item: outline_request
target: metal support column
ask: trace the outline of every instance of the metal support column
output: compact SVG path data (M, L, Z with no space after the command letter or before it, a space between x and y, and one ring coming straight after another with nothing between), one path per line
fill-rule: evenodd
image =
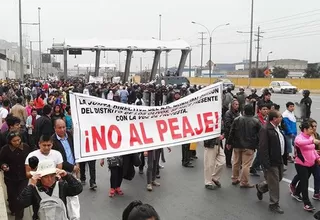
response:
M150 76L149 81L152 81L154 79L157 72L157 68L160 60L160 56L162 51L160 50L156 50L155 53L154 59L151 72Z
M97 49L96 52L95 68L95 77L99 76L100 62L100 58L101 50L99 49Z
M126 62L124 74L122 80L123 83L126 83L128 80L130 72L131 61L133 52L132 50L126 50L127 54L126 58Z
M180 60L178 69L177 74L179 76L181 76L184 69L185 65L188 55L191 50L182 50L181 60L180 58Z
M68 67L67 62L68 58L67 60L68 56L68 50L66 48L63 50L64 54L64 79L67 80L68 72L68 68L67 70Z

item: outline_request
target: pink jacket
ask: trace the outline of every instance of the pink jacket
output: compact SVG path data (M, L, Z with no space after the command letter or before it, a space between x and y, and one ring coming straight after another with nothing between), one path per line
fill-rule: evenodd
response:
M315 163L318 158L320 158L315 149L315 145L313 141L314 141L313 137L305 134L302 131L295 139L295 145L297 149L297 155L295 159L295 163L300 165L308 167L311 167L316 164Z

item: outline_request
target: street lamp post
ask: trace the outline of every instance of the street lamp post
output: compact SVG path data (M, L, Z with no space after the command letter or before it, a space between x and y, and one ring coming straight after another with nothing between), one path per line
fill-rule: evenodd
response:
M273 53L271 50L267 55L267 69L269 69L269 55Z
M206 29L209 36L209 46L210 44L209 49L209 73L210 83L211 85L212 71L212 60L211 62L212 56L212 35L214 31L220 27L227 26L231 24L229 23L219 25L216 27L210 32L210 31L205 25L192 21L192 24L196 24L205 28Z
M162 16L163 15L159 14L159 39L161 42L162 34ZM159 57L159 76L161 76L161 62L160 64L161 60Z
M39 65L40 69L39 67L39 77L40 79L42 68L42 61L41 46L41 32L40 19L40 15L41 9L42 8L38 7L38 19L39 35L39 63L40 61Z
M30 73L32 77L33 75L33 52L32 50L33 46L32 48L33 43L37 43L40 41L30 41L30 68L31 72Z
M24 81L23 68L23 57L22 52L23 54L22 45L22 25L38 25L39 29L39 41L33 41L35 42L39 42L39 76L40 78L41 69L42 63L41 65L42 60L41 53L41 40L40 23L40 12L41 8L39 6L38 9L38 23L23 23L22 21L22 17L21 0L19 0L19 23L20 47L20 69L21 79L22 83ZM22 63L21 61L22 59Z
M22 83L24 82L24 76L23 57L23 53L22 36L22 15L21 4L21 0L19 0L19 36L20 52L20 75Z

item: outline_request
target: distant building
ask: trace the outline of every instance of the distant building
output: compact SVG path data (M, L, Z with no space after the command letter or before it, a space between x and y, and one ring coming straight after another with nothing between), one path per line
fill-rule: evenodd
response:
M295 59L281 59L277 60L269 60L267 64L267 61L260 61L259 64L259 68L261 68L269 66L270 69L272 69L275 67L279 67L287 69L291 72L303 72L308 66L308 61ZM253 67L255 67L256 63L257 62L253 62Z

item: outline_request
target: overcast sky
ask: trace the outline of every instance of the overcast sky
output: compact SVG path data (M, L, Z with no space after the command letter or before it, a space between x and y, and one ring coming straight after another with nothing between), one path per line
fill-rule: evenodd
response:
M195 1L171 0L156 1L152 0L118 0L114 1L96 0L22 0L23 22L37 22L38 17L37 8L41 6L41 26L43 45L43 51L51 45L54 37L56 43L69 39L84 40L94 38L105 40L122 39L149 39L159 36L159 14L162 14L162 39L169 40L180 38L186 40L191 46L195 46L192 52L192 65L200 65L199 32L206 29L190 23L194 21L207 26L210 30L221 24L230 23L230 26L219 28L213 35L212 60L216 63L224 63L239 62L248 57L248 46L249 34L239 34L235 31L249 31L250 23L250 14L251 0L199 0ZM261 59L265 60L269 51L273 51L269 59L291 58L308 60L310 62L320 62L318 50L320 43L320 0L314 0L300 1L296 0L255 0L254 15L255 31L260 24L264 38L262 42ZM18 0L0 0L0 38L17 43L19 39L18 12ZM133 57L132 70L140 69L140 57L143 57L143 67L151 66L152 53L141 54L137 53ZM94 63L94 53L87 52L82 57L69 57L69 66L79 63L85 64ZM23 30L33 41L38 40L38 31L37 26L24 26ZM175 52L169 56L169 66L178 65L179 53ZM204 61L209 60L209 53L208 36L206 35L204 50ZM107 61L118 64L118 53L109 52ZM124 52L121 57L122 66L124 65ZM106 63L102 53L101 63Z

